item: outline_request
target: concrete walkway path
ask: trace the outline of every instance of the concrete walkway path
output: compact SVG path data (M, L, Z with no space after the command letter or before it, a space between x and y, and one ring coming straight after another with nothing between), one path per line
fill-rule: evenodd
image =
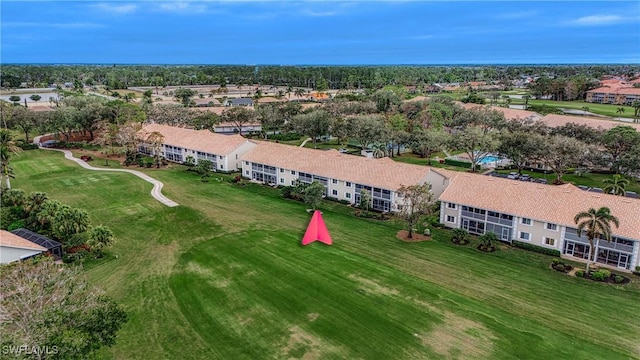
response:
M310 138L308 138L304 140L299 146L300 147L305 147L305 146L308 141L312 141L312 139Z
M73 161L77 163L84 168L90 170L98 171L121 172L125 172L130 173L154 185L150 195L168 207L174 207L179 205L179 204L169 199L161 193L163 183L139 171L126 169L115 169L97 168L90 165L81 159L75 158L71 152L67 150L40 147L40 149L58 151L64 153L66 159Z

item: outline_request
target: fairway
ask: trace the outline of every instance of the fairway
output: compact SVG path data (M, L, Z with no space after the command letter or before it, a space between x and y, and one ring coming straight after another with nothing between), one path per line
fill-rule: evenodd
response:
M106 359L509 359L619 359L640 358L640 287L636 276L628 286L612 286L566 276L549 269L550 257L503 246L497 253L487 254L449 243L449 232L435 230L432 242L404 243L394 237L400 225L355 218L350 208L336 203L324 203L320 208L335 244L329 247L317 242L303 248L299 243L311 216L302 203L281 199L278 190L256 185L239 186L213 180L206 184L180 167L141 170L164 183L163 193L181 205L170 209L149 196L152 185L130 174L87 171L63 158L63 154L36 150L22 152L13 162L17 179L12 180L13 188L47 192L50 197L89 211L92 223L108 225L115 233L117 241L108 251L111 255L104 262L88 264L87 273L92 283L101 287L127 310L130 320L118 334L117 345L102 352Z

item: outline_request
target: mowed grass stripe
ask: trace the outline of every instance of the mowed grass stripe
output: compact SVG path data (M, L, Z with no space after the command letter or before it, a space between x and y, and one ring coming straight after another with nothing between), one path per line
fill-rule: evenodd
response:
M297 244L310 217L303 204L280 199L277 190L253 185L241 187L213 180L205 184L179 167L148 173L165 182L165 193L183 205L169 210L150 198L145 182L122 174L109 174L109 180L85 183L72 188L56 185L63 181L95 175L76 167L57 154L29 151L16 160L17 178L13 181L14 187L48 192L51 197L88 210L93 221L103 223L115 230L119 241L109 251L119 257L90 267L87 275L127 308L132 320L121 330L116 347L103 351L106 358L369 358L578 358L611 359L640 357L637 341L640 330L637 282L624 287L606 286L563 276L547 268L551 258L509 248L490 255L449 244L447 233L436 231L432 242L409 244L395 240L396 225L354 218L349 208L333 203L323 203L324 216L336 244L329 248L317 243L303 249ZM53 176L27 168L29 162L48 160L62 169ZM369 335L372 341L362 342L361 334ZM126 214L128 208L141 210Z

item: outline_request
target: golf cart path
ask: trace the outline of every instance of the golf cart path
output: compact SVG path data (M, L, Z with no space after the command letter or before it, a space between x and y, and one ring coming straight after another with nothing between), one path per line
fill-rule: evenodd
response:
M115 172L125 172L130 173L154 185L150 195L168 207L177 207L179 204L171 200L162 194L161 191L164 184L160 181L153 178L139 171L126 169L110 169L93 167L82 160L74 157L72 153L68 150L40 147L40 149L58 151L64 153L66 159L76 162L82 167L89 170Z

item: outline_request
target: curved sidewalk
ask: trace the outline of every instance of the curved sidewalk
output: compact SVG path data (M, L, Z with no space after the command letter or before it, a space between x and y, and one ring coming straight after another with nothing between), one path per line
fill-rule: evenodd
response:
M122 172L130 173L154 185L150 195L168 207L174 207L179 205L179 204L169 199L161 193L163 183L139 171L126 169L110 169L93 167L82 160L74 157L72 153L68 150L40 147L40 149L58 151L65 153L65 158L77 163L85 169L99 171Z

